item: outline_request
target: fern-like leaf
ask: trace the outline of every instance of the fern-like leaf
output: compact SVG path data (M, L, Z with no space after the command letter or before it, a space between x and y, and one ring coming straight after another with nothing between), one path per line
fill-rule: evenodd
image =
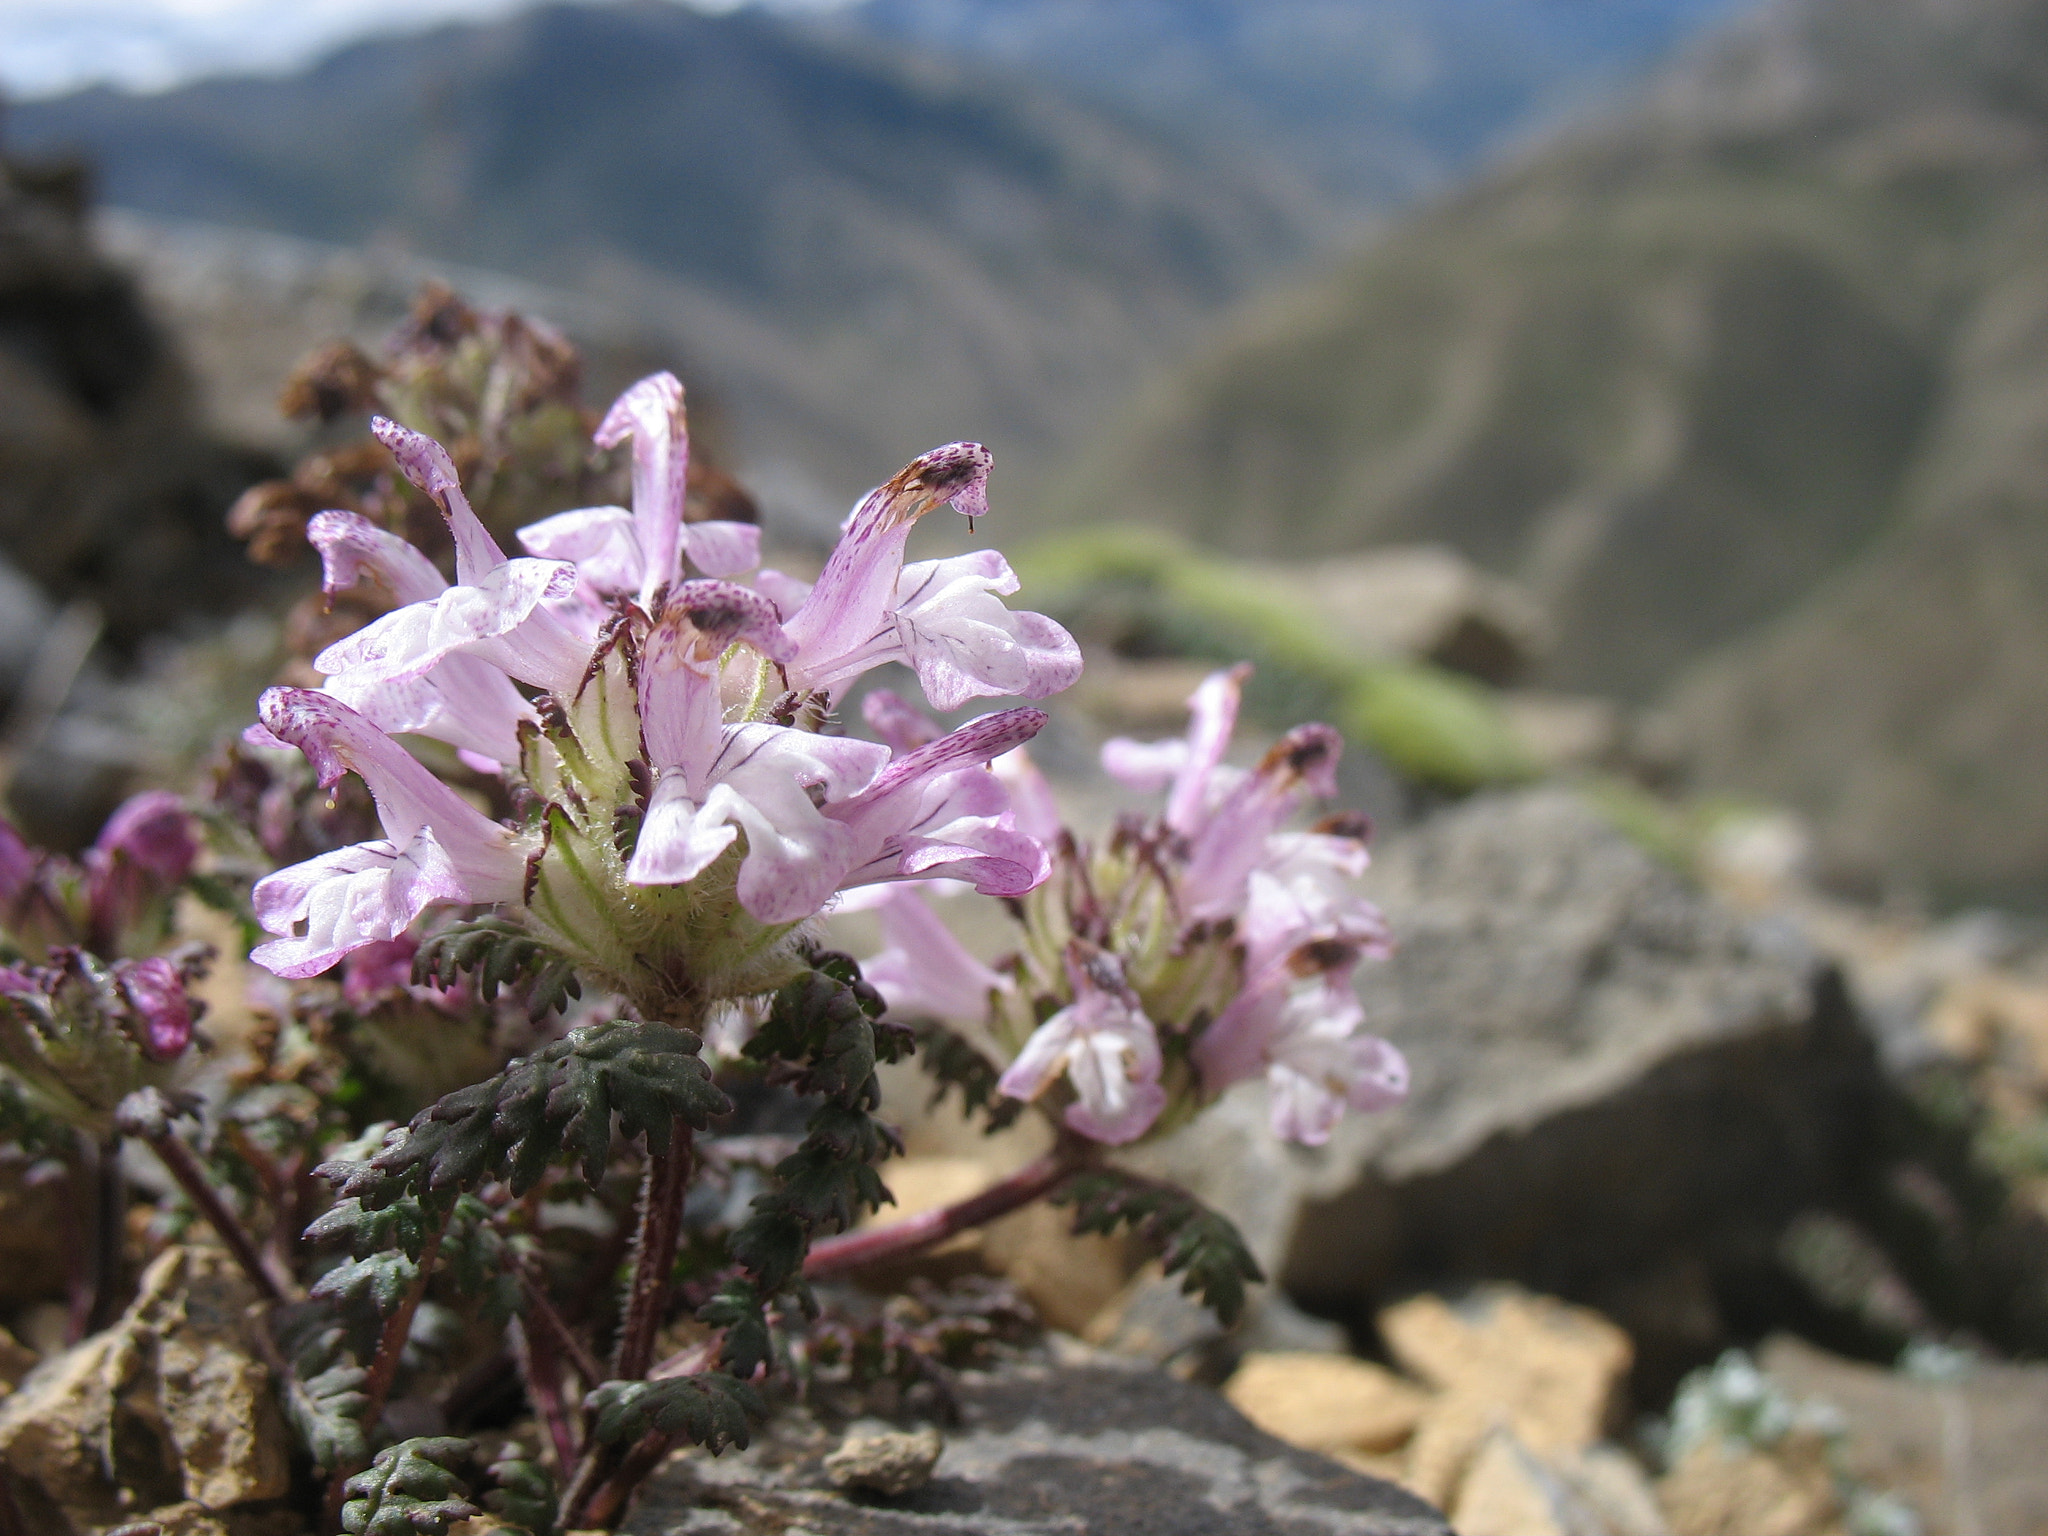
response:
M872 1165L901 1148L893 1132L870 1115L880 1100L876 1063L898 1060L915 1045L908 1029L879 1022L885 1005L849 956L825 951L811 956L811 968L776 994L768 1020L745 1049L751 1057L774 1063L800 1092L824 1095L797 1150L774 1168L779 1187L755 1198L747 1218L732 1234L729 1251L745 1272L700 1309L699 1319L725 1330L724 1364L744 1376L769 1355L765 1304L800 1280L802 1264L814 1234L851 1227L864 1211L878 1208L892 1198Z
M927 1108L937 1108L951 1091L959 1092L963 1115L982 1114L986 1134L993 1134L1013 1124L1028 1106L1027 1101L1002 1095L996 1088L1002 1072L973 1043L936 1021L922 1021L915 1027L918 1063L936 1084Z
M656 1432L704 1447L715 1455L730 1446L744 1449L749 1442L750 1420L766 1413L760 1395L749 1384L719 1372L653 1381L611 1381L602 1384L586 1398L586 1407L595 1414L594 1435L599 1441L610 1444Z
M1185 1272L1182 1291L1199 1295L1225 1325L1233 1323L1242 1312L1246 1284L1263 1280L1263 1274L1233 1224L1181 1190L1116 1171L1102 1170L1080 1175L1051 1197L1054 1203L1074 1206L1074 1232L1110 1234L1125 1226L1161 1255L1166 1274Z
M526 1457L522 1448L508 1444L486 1472L492 1486L483 1496L484 1507L501 1520L531 1536L554 1536L557 1493L554 1478L544 1465Z
M330 1302L347 1312L365 1307L386 1318L397 1310L419 1274L418 1262L395 1250L345 1261L321 1276L308 1291L312 1299Z
M349 1536L444 1536L453 1524L482 1513L469 1499L469 1485L452 1469L466 1464L476 1453L472 1441L451 1437L419 1437L379 1450L369 1468L348 1480L345 1491L352 1496L343 1507L343 1525Z
M489 917L452 925L423 941L414 961L414 982L450 986L465 974L473 976L483 1001L494 1001L501 987L525 984L529 1016L536 1022L550 1012L565 1012L570 999L581 997L581 986L569 961L507 919Z
M302 1306L287 1310L279 1319L280 1340L289 1357L290 1373L284 1385L287 1418L316 1465L325 1469L359 1464L369 1451L362 1417L370 1401L362 1389L368 1373L347 1354L345 1330L335 1325L322 1307Z
M375 1211L407 1196L474 1188L485 1180L508 1175L514 1194L524 1194L557 1161L571 1158L594 1189L606 1174L615 1115L624 1136L644 1135L655 1152L666 1151L675 1119L701 1131L731 1106L711 1080L694 1033L662 1024L622 1020L579 1028L491 1079L451 1093L415 1117L407 1128L367 1160L334 1159L318 1169L342 1194Z

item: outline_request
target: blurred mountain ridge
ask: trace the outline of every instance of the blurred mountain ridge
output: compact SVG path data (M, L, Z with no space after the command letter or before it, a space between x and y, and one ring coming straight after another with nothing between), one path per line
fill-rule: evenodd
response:
M1706 787L1790 801L1816 819L1829 868L1837 877L2036 902L2048 893L2048 666L2048 105L2048 5L2038 0L1798 0L1745 19L1675 64L1637 108L1532 153L1397 229L1332 275L1261 302L1082 456L1053 509L1069 520L1128 514L1246 554L1311 554L1437 539L1529 585L1557 627L1548 683L1664 704Z
M619 5L550 5L500 21L354 45L297 77L220 79L144 97L97 89L15 108L9 133L25 152L81 147L100 164L107 202L144 213L259 228L342 245L388 244L598 296L684 342L683 364L731 405L747 458L844 489L872 482L933 441L984 435L1015 462L1078 425L1143 366L1189 340L1202 319L1304 249L1297 222L1249 177L1199 163L1150 134L1060 96L896 49L822 36L752 10L717 16L654 0Z
M1746 6L1746 0L1099 0L870 0L829 15L828 28L986 61L1062 87L1216 151L1256 152L1311 200L1319 226L1337 230L1445 187L1501 146L1602 100L1695 31Z
M1470 122L1521 122L1565 87L1621 68L1685 22L1734 0L1606 0L1593 8L1510 0L1148 4L870 3L826 20L749 8L717 16L660 0L543 7L504 19L355 44L294 77L216 79L146 96L99 88L15 107L9 135L26 152L81 147L99 162L107 201L140 214L461 261L591 296L643 320L685 373L728 406L737 454L770 503L835 517L848 496L935 441L972 435L992 442L1014 500L1031 490L1034 469L1250 291L1319 259L1320 240L1476 153ZM1302 158L1334 133L1352 154L1428 162L1397 174L1333 172ZM1515 84L1504 92L1498 55L1475 46L1492 16L1523 15ZM1043 38L1023 55L989 41L1023 19ZM1125 60L1128 89L1077 66ZM1389 102L1382 122L1350 102Z

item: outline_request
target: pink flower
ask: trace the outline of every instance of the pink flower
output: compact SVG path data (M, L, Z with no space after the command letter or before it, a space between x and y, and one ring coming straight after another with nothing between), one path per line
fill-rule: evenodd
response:
M701 572L714 577L733 576L759 565L759 529L734 522L687 523L684 517L689 453L683 387L673 374L664 371L638 381L618 398L593 436L598 447L611 448L630 438L633 443L633 508L602 507L563 512L519 531L520 544L533 556L575 562L580 576L576 600L591 632L623 597L652 612L662 591L682 579L684 557Z
M496 771L517 761L519 724L538 718L507 676L478 657L457 653L448 655L419 676L384 677L374 668L361 667L332 676L324 688L388 733L421 733L455 746L484 771ZM330 511L318 514L309 522L308 537L323 556L323 590L331 595L371 577L404 604L432 604L448 591L448 583L416 547L352 512Z
M352 770L362 778L372 794L387 839L344 848L269 875L253 892L254 913L265 931L280 936L253 951L251 958L280 976L296 979L318 974L355 949L400 937L425 908L436 901L487 903L515 901L522 892L527 858L510 830L486 818L368 720L326 693L274 687L261 700L262 723L275 737L302 750L325 788Z
M977 443L952 443L922 456L858 503L818 580L784 622L797 650L789 672L792 686L835 692L872 667L897 660L914 669L932 707L950 711L979 696L1044 697L1070 686L1081 673L1081 654L1068 632L1041 614L1009 611L998 598L1018 590L1017 577L993 550L906 566L903 558L912 524L936 506L949 504L971 519L987 514L988 451ZM777 573L762 572L763 582L790 596L795 588Z
M1065 959L1076 1001L1041 1024L997 1083L1000 1092L1015 1099L1035 1100L1063 1074L1077 1099L1062 1117L1070 1129L1109 1145L1125 1145L1146 1133L1164 1108L1168 1097L1159 1080L1163 1061L1155 1031L1126 984L1115 958L1074 940Z
M162 956L117 963L113 970L114 981L130 1011L133 1035L150 1061L169 1062L183 1052L191 1041L193 1029L193 1005L186 992L183 976L174 961Z
M1326 725L1301 725L1286 733L1249 773L1223 765L1247 667L1208 677L1190 699L1191 727L1182 740L1151 743L1114 740L1103 747L1105 769L1134 787L1170 790L1164 823L1185 842L1173 882L1179 911L1191 922L1231 919L1243 950L1238 991L1194 1041L1191 1054L1206 1093L1264 1074L1275 1135L1312 1144L1323 1142L1344 1109L1384 1109L1406 1094L1407 1066L1392 1044L1360 1033L1364 1020L1350 981L1360 958L1385 956L1391 947L1383 917L1351 884L1366 870L1368 825L1363 818L1335 818L1306 833L1279 830L1311 796L1333 794L1341 739Z
M372 431L390 448L407 477L440 505L456 543L456 582L435 596L397 609L326 649L313 664L330 678L329 691L346 691L373 716L386 708L386 686L421 678L458 652L481 658L509 676L566 696L580 685L591 645L543 605L549 600L569 597L576 590L576 567L556 561L507 558L469 507L447 453L437 442L378 417ZM388 707L396 711L418 708L417 699L392 699ZM459 684L442 691L461 693Z
M978 961L934 913L916 887L899 886L890 891L880 905L881 928L887 947L863 966L864 977L882 993L892 1012L911 1017L928 1017L978 1030L987 1023L992 995L1013 990L1012 980Z
M122 932L140 919L151 902L162 900L187 877L198 855L199 845L193 821L178 795L155 790L131 797L111 815L86 857L88 906L93 947L111 955L120 945Z
M830 898L853 853L852 835L823 814L822 805L850 795L873 779L889 754L878 744L813 734L767 723L724 724L719 660L729 645L744 640L772 659L788 654L789 643L766 599L746 588L715 580L683 583L649 640L641 667L640 701L643 734L656 781L626 877L638 885L677 884L695 878L745 832L748 840L736 890L742 905L762 923L793 922L812 915Z
M838 886L853 887L885 880L946 878L968 882L985 895L1019 896L1038 886L1050 870L1044 845L1016 828L1005 788L987 764L1037 734L1048 719L1042 710L1018 708L985 715L888 763L860 793L825 805L825 814L852 834L852 859Z

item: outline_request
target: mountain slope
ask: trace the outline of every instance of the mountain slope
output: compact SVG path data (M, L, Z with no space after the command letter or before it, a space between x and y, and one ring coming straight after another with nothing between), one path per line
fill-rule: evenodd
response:
M1596 98L1711 20L1741 7L1743 0L1258 0L869 0L833 17L834 25L889 40L996 63L1075 90L1184 136L1256 150L1297 174L1339 224L1447 183L1503 141Z
M1929 882L1952 891L2048 896L2048 666L2048 321L2048 5L2039 0L1804 0L1757 18L1673 72L1643 109L1527 159L1398 231L1328 280L1262 305L1227 340L1160 386L1126 428L1103 442L1057 500L1069 518L1118 507L1241 551L1305 553L1420 538L1444 539L1534 587L1558 623L1552 682L1666 701L1696 748L1703 784L1790 799L1816 816L1836 873Z
M744 453L759 467L855 489L937 439L974 434L1026 456L1086 419L1141 368L1182 345L1202 318L1299 249L1299 230L1256 185L1216 173L1149 133L1031 86L866 45L807 36L756 12L714 17L655 0L612 6L558 5L495 23L355 46L296 78L217 80L150 97L96 90L14 109L9 135L25 151L82 145L100 162L107 201L145 212L262 228L338 243L387 242L629 302L681 337L686 358L732 407Z

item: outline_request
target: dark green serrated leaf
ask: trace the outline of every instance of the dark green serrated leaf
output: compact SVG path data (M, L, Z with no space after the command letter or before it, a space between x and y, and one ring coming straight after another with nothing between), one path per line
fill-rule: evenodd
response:
M731 1109L699 1055L700 1041L689 1031L658 1023L622 1020L579 1028L533 1055L513 1062L501 1075L452 1093L415 1117L406 1130L365 1161L332 1160L318 1169L341 1193L374 1210L420 1192L473 1188L487 1179L507 1175L514 1193L523 1195L553 1163L569 1158L594 1189L602 1181L609 1158L614 1116L624 1136L645 1135L655 1151L665 1151L677 1118L699 1131Z
M312 1299L328 1301L346 1310L365 1306L386 1317L396 1311L419 1274L418 1262L395 1250L347 1260L320 1277L308 1291Z
M1185 1272L1182 1291L1199 1295L1225 1325L1234 1323L1242 1310L1246 1284L1261 1281L1263 1273L1232 1223L1181 1190L1115 1171L1101 1170L1080 1175L1051 1197L1053 1203L1074 1206L1074 1232L1110 1234L1125 1226L1160 1254L1166 1274Z
M749 1442L750 1419L764 1416L765 1406L753 1387L724 1373L713 1373L655 1381L607 1381L586 1398L586 1407L595 1414L594 1437L606 1444L637 1439L652 1431L704 1447L714 1455L729 1447L745 1448Z
M483 1495L483 1506L493 1515L533 1536L554 1536L557 1493L554 1477L543 1464L526 1458L516 1447L508 1447L486 1472L493 1487Z
M493 1211L476 1196L464 1194L457 1199L443 1235L436 1275L437 1282L474 1301L484 1318L501 1321L519 1308L521 1296L512 1249L493 1223Z
M723 1332L721 1362L738 1377L751 1378L759 1367L772 1362L773 1344L765 1313L766 1300L760 1288L744 1275L729 1278L697 1312L699 1321Z
M568 1001L582 994L571 963L509 919L489 917L451 926L423 940L414 962L415 983L451 986L464 974L474 975L479 994L485 1002L494 1001L500 989L526 982L528 1015L536 1022L550 1012L566 1011Z
M850 957L834 952L813 953L810 970L777 992L768 1020L745 1049L756 1059L778 1063L798 1091L825 1097L808 1122L803 1143L774 1169L779 1186L753 1200L750 1213L730 1238L729 1251L747 1275L729 1284L698 1313L701 1319L724 1330L723 1363L741 1375L750 1375L772 1352L765 1305L799 1281L810 1243L819 1232L844 1230L891 1198L873 1164L902 1149L893 1132L871 1116L880 1096L875 1064L899 1059L914 1043L907 1029L878 1023L884 1004Z
M321 1307L301 1306L280 1317L279 1332L290 1362L290 1374L284 1385L287 1418L316 1466L326 1469L359 1464L369 1451L362 1417L368 1406L368 1397L361 1389L368 1373L347 1355L344 1329L334 1325Z
M349 1198L340 1201L305 1229L304 1238L318 1245L346 1242L353 1256L361 1258L377 1252L397 1249L416 1260L441 1219L441 1212L412 1199L400 1200L378 1210L365 1209L360 1200Z
M971 1042L936 1021L922 1021L916 1026L917 1062L937 1083L927 1107L936 1109L951 1091L959 1092L963 1115L982 1114L985 1132L990 1135L1013 1124L1028 1106L1027 1101L1002 1095L997 1088L1001 1073Z
M379 1451L368 1469L350 1478L344 1487L351 1497L343 1508L343 1525L349 1536L443 1536L454 1523L482 1513L468 1498L469 1486L452 1468L469 1462L476 1452L472 1441L452 1437L413 1438Z

